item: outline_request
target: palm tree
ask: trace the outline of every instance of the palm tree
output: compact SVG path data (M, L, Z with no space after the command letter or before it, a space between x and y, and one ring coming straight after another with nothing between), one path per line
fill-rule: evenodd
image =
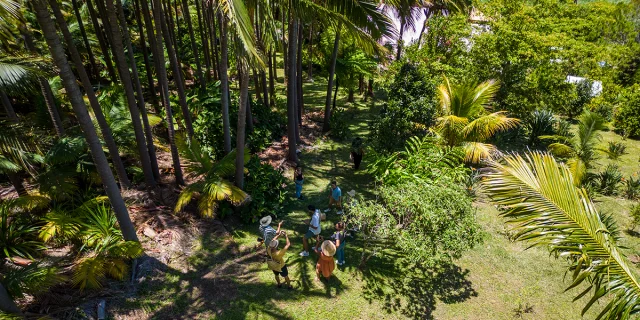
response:
M110 36L113 54L116 61L116 67L118 70L118 74L122 84L127 102L131 115L139 156L146 184L149 188L156 185L151 163L145 135L141 120L140 110L135 97L132 76L129 70L129 65L126 61L122 35L120 29L116 12L114 5L113 0L106 0L105 17ZM97 0L100 8L102 0Z
M183 17L188 27L189 35L191 41L191 45L192 51L196 65L197 74L198 81L200 82L201 88L206 89L206 81L203 75L201 64L193 27L189 10L189 6L186 0L182 0L182 9Z
M415 32L416 23L421 14L420 11L426 4L426 2L422 0L387 0L385 3L385 8L390 8L400 20L400 28L397 43L396 60L400 59L404 42L402 38L405 30L409 28Z
M174 211L179 212L190 202L195 195L199 195L198 210L202 216L209 217L214 216L217 203L221 201L228 200L234 203L240 203L248 199L249 196L243 191L225 178L233 174L235 170L236 151L232 151L216 163L204 152L197 140L191 140L190 142L183 138L178 139L178 145L182 156L189 161L186 168L189 173L195 177L200 177L203 179L184 188L181 192L175 207ZM246 151L242 156L243 161L247 161L249 156ZM244 162L240 168L244 169Z
M33 0L33 6L37 19L50 51L55 64L59 69L59 73L70 100L73 109L87 141L93 160L102 182L106 193L114 210L123 235L124 239L130 241L138 241L135 229L129 217L127 208L123 200L104 153L99 139L89 115L81 93L77 84L69 63L66 58L64 49L57 34L54 23L49 14L47 3L43 0Z
M125 168L119 154L119 149L114 140L111 129L108 124L105 118L87 73L85 69L80 55L77 49L73 44L72 36L61 12L59 8L56 0L49 0L50 4L59 26L68 45L68 49L70 53L83 87L87 96L104 139L110 155L122 188L129 188L131 184L126 174Z
M514 228L516 239L529 242L533 246L547 246L555 257L564 257L570 265L567 272L573 279L567 290L574 288L586 282L586 288L574 300L578 299L592 291L593 295L582 311L583 316L598 299L606 296L606 305L596 319L626 319L635 314L640 313L640 286L618 245L619 231L612 217L600 214L589 197L586 190L575 186L574 175L568 167L559 163L550 155L535 152L524 156L516 155L507 157L499 161L490 161L489 166L492 170L485 177L483 184L493 203L504 209L500 213Z
M97 66L94 55L89 42L86 30L85 29L82 17L80 11L80 7L77 0L72 0L72 5L78 25L83 41L85 48L86 48L89 60L92 70L94 73L96 78L94 79L100 80L100 71Z
M218 64L219 72L221 95L222 118L223 122L223 129L224 149L225 153L229 153L231 150L231 140L229 114L229 83L227 66L228 60L228 38L227 29L228 23L227 18L223 15L221 11L218 11L217 15L220 28L220 61Z
M438 87L442 116L438 118L435 130L440 136L445 144L449 146L463 146L465 150L465 162L476 164L485 159L490 159L497 151L495 146L486 142L497 133L516 127L519 123L518 119L507 117L504 111L489 113L490 104L499 88L498 82L491 80L482 83L468 82L453 87L448 78L444 76L444 83Z
M593 162L596 158L596 145L600 140L601 137L599 131L605 129L606 124L603 118L595 113L585 110L579 118L579 122L576 136L571 135L567 136L556 135L552 136L541 136L540 138L546 140L553 140L558 141L549 145L548 148L554 155L567 159L567 164L569 167L577 186L581 186L588 170L592 168Z

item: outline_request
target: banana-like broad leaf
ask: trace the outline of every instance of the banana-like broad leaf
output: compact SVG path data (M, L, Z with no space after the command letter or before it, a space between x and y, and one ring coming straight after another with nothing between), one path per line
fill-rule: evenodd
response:
M565 257L570 264L572 281L567 290L585 283L586 287L575 299L592 292L591 300L584 306L583 315L597 301L605 295L610 299L596 319L627 319L631 316L640 312L640 286L618 246L616 239L616 230L612 221L600 215L585 190L576 187L573 175L568 167L560 164L549 154L530 153L525 156L515 155L506 157L500 162L494 161L490 162L491 173L486 174L483 184L493 203L502 207L501 215L512 225L517 232L516 239L526 241L535 246L547 246L557 257Z

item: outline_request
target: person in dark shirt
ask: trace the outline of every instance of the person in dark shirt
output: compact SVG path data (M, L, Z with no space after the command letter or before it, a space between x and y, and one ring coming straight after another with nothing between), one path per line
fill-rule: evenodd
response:
M294 179L296 191L296 198L300 200L304 200L303 196L301 195L303 182L304 182L304 177L302 171L302 167L298 166L295 171Z
M359 137L358 137L353 140L351 150L350 157L354 164L354 169L358 171L364 154L364 152L363 143L361 138Z

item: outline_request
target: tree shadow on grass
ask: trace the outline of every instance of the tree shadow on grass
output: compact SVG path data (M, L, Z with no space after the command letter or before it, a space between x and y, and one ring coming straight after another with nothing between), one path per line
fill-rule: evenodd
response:
M432 319L438 301L448 304L459 303L476 296L477 292L473 289L472 284L467 278L469 271L454 264L440 264L433 267L415 266L407 267L399 266L399 257L392 254L386 254L382 256L375 256L370 259L362 273L365 283L362 294L370 301L376 299L384 302L384 309L388 311L400 312L409 318L418 319Z

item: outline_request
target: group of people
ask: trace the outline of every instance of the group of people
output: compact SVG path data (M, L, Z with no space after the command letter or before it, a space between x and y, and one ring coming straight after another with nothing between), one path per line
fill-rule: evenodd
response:
M336 181L332 181L329 197L329 207L322 213L311 204L307 207L310 218L308 222L308 228L303 237L303 250L299 256L309 257L309 243L315 240L312 249L318 256L318 260L316 264L316 280L330 279L336 265L345 265L345 256L344 252L346 241L345 223L341 221L335 224L336 231L326 241L321 234L321 222L334 205L337 209L337 215L342 214L342 193ZM266 245L266 260L268 268L274 273L278 288L282 288L281 276L287 289L292 289L286 263L284 257L291 244L288 234L281 229L283 221L279 222L276 230L271 226L272 216L266 216L261 219L259 230L262 238L257 239ZM301 195L298 190L298 179L301 187L303 178L301 170L297 169L295 177L296 183L296 195L300 199ZM284 238L286 244L279 250L280 242Z

